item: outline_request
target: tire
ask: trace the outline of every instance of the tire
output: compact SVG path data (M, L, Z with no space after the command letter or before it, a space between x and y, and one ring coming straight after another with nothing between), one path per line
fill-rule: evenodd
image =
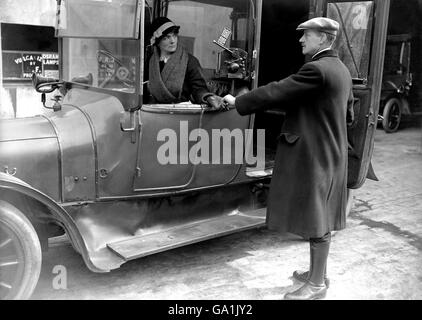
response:
M23 213L7 202L0 200L0 299L10 300L19 299L28 299L31 295L37 284L41 269L42 257L42 253L40 243L36 232L31 223Z
M388 100L384 106L383 115L382 125L385 131L385 132L389 133L396 132L400 124L401 117L402 113L402 103L400 99L398 98L393 97Z

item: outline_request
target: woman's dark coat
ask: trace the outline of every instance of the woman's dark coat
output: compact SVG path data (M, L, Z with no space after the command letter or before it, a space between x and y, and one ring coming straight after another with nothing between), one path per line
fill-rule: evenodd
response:
M309 62L303 65L298 72L278 82L273 82L236 98L236 107L239 113L243 115L265 110L271 108L279 108L286 111L286 117L279 136L274 170L270 190L267 214L267 224L269 229L298 234L306 238L321 237L328 232L345 228L345 222L348 144L347 143L347 116L353 100L351 76L347 68L331 49L318 54Z
M192 55L193 54L188 53L188 58L186 70L183 83L181 95L178 100L173 101L173 103L177 103L181 102L190 101L197 104L205 103L206 96L212 95L209 90L204 77L201 66L197 58ZM148 103L166 103L163 101L161 101L155 98L152 94L148 93L147 95L151 95L147 98ZM160 62L160 71L162 71L164 67L164 62ZM148 88L145 89L149 92Z

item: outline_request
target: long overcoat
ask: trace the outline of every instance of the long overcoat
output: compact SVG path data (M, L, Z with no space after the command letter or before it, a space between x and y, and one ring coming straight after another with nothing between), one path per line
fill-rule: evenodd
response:
M347 68L332 49L318 53L310 62L305 63L297 73L277 82L272 82L236 98L236 109L242 116L267 109L279 108L285 110L286 114L278 140L274 169L269 194L267 213L267 225L269 229L297 234L305 238L314 238L321 237L328 232L345 228L345 224L348 144L347 143L347 117L351 116L353 99L351 76Z

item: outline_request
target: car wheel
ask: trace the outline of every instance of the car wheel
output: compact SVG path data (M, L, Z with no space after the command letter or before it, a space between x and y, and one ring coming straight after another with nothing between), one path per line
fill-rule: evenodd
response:
M42 255L40 243L36 232L31 223L22 212L7 202L0 200L0 299L4 299L8 300L15 299L28 299L31 295L37 284L41 269Z
M385 131L385 132L390 133L397 131L398 127L399 127L401 118L402 110L402 102L397 98L390 98L386 103L384 107L382 124Z

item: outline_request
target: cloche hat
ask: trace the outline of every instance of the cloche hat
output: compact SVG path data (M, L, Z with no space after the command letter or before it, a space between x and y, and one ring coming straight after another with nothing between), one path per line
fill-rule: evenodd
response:
M169 18L165 17L157 17L152 23L151 28L152 32L152 36L150 40L151 45L158 43L157 39L158 40L163 36L173 31L179 32L178 31L180 27L180 26L175 25Z

